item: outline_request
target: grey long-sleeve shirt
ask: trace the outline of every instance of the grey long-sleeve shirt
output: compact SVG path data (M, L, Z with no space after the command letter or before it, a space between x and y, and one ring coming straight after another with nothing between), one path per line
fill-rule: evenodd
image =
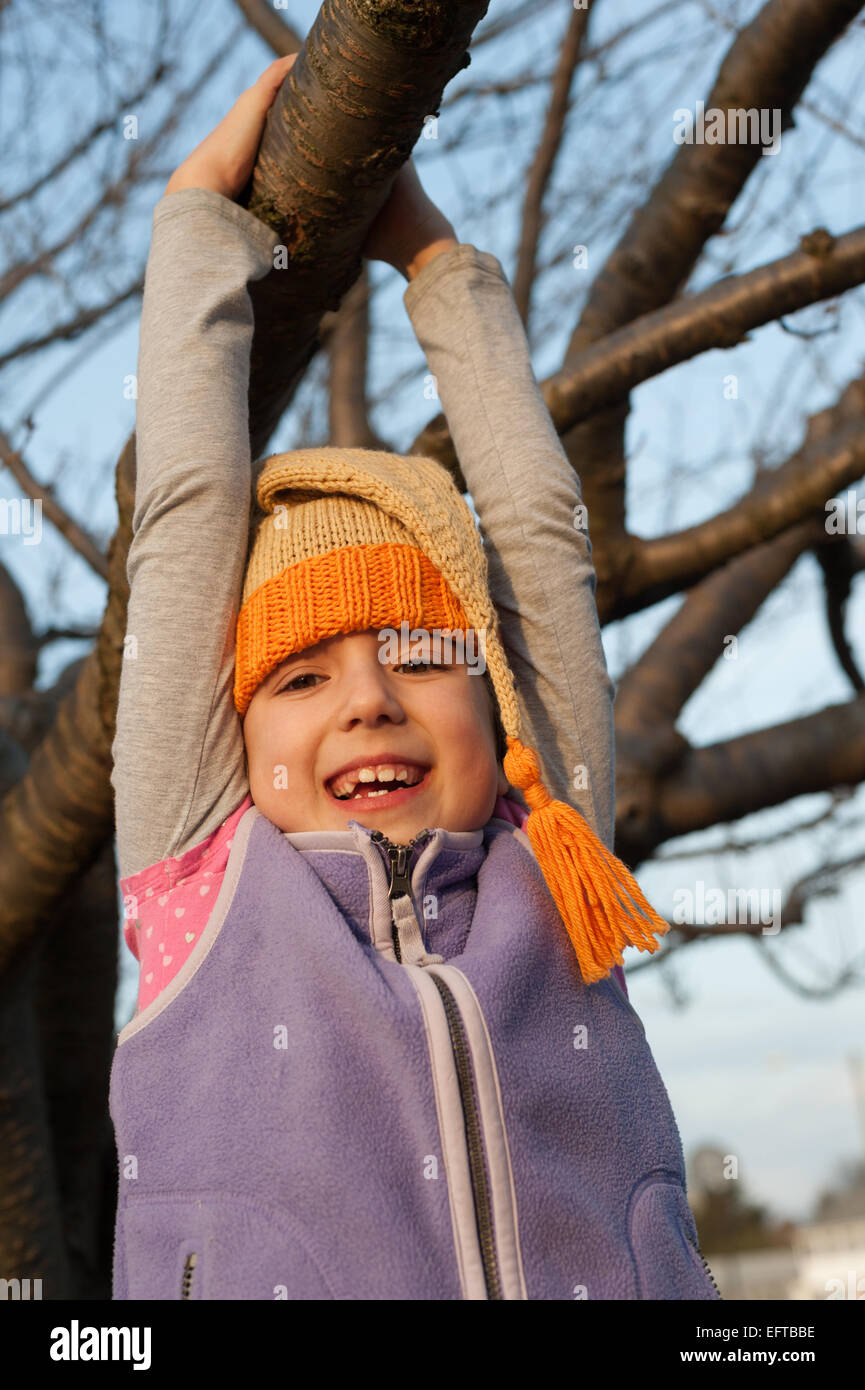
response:
M189 189L163 196L155 206L141 317L138 367L136 496L127 569L130 594L112 768L120 878L184 853L220 826L249 792L241 722L233 703L235 629L247 550L251 473L247 396L253 320L247 285L271 269L278 235L237 204L208 189ZM608 676L594 599L595 577L587 534L573 526L580 485L565 455L534 377L526 338L503 270L497 258L464 242L430 261L404 291L404 305L429 366L478 515L488 556L491 594L500 616L503 645L515 676L525 742L535 747L550 794L578 807L606 845L612 849L614 816L613 685ZM586 768L585 789L573 780L576 765Z

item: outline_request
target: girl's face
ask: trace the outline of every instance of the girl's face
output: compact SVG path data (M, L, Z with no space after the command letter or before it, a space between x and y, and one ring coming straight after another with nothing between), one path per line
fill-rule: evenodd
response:
M497 760L492 708L486 679L463 662L412 667L378 660L382 647L375 629L333 636L286 659L258 686L242 721L251 797L259 810L282 831L345 830L350 819L383 832L394 843L406 843L425 827L457 831L481 829L492 815L497 795L507 792L508 782ZM409 782L424 772L416 787L401 779L336 783L347 799L338 799L332 789L334 775L364 767L398 769L409 766ZM376 796L367 794L385 787L399 789Z

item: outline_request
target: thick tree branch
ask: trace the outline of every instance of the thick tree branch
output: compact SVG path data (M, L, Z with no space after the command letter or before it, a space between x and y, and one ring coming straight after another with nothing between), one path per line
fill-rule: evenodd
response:
M767 597L774 592L803 551L825 535L820 519L810 519L781 533L771 542L755 547L714 572L688 592L682 605L635 664L626 672L617 685L615 708L617 737L649 736L661 726L674 724L686 702L725 653L725 640L741 632Z
M727 214L763 153L760 143L705 143L681 144L645 205L637 210L620 241L594 282L565 357L565 367L587 346L639 316L668 303L691 272L707 240L721 229ZM754 108L781 111L781 130L792 128L792 112L820 59L862 8L861 0L769 0L752 22L737 35L720 68L705 107L724 111Z
M855 786L865 778L865 696L861 695L848 703L827 707L816 713L714 745L689 750L657 790L654 844L642 846L641 858L657 843L719 823L729 822L801 795L830 791L841 786Z
M581 352L610 333L669 302L690 275L705 244L720 228L762 154L760 143L682 143L645 205L636 211L626 231L593 283L561 368L566 372ZM705 107L726 111L756 108L780 111L780 130L790 129L795 106L821 57L861 9L861 0L769 0L753 21L737 34L721 66ZM628 411L626 403L604 411L563 434L563 445L581 479L582 493L590 518L599 592L615 590L619 575L629 570L633 548L626 538L624 433Z
M538 384L560 437L575 425L622 401L635 386L705 351L733 346L745 339L750 331L809 305L834 297L865 281L865 230L864 226L836 238L819 228L802 239L798 251L744 274L726 277L702 292L678 299L664 308L645 315L585 349L565 368ZM466 490L453 450L446 418L441 412L430 420L413 442L412 451L438 458ZM610 601L601 594L598 602Z
M560 435L573 425L622 400L635 386L707 350L731 347L744 340L750 331L812 304L834 297L865 281L865 226L835 238L821 228L802 238L798 251L744 274L726 277L702 292L678 299L662 309L645 315L603 338L573 359L567 368L546 379L542 386L545 401Z
M38 644L34 635L24 600L19 587L6 567L0 563L0 631L3 635L3 644L0 650L0 697L17 696L31 689L36 679L38 656Z
M238 200L279 233L292 273L273 272L249 287L257 321L251 356L250 417L254 456L273 431L318 345L317 332L324 310L335 310L362 270L361 248L369 227L388 196L394 178L411 153L427 115L437 113L445 84L470 61L467 49L474 28L486 12L487 0L451 0L432 9L411 4L366 4L359 0L336 0L321 9L295 63L272 106L248 191ZM283 366L279 376L271 370L274 352Z
M251 184L251 208L279 230L290 251L288 266L254 283L256 316L250 380L250 435L255 477L263 462L260 456L317 345L316 332L324 308L335 308L360 271L362 240L428 115L437 108L443 86L468 60L466 49L473 29L485 13L486 3L441 3L432 17L409 2L369 5L357 0L334 0L318 17L271 112ZM119 460L116 480L119 524L108 551L109 598L96 646L82 665L75 689L61 702L55 724L33 753L27 775L7 793L0 808L0 980L18 953L26 949L60 898L94 861L114 829L110 769L128 592L125 564L131 535L135 469L133 436Z
M629 567L622 576L618 594L602 608L604 621L623 617L690 586L733 557L780 534L815 512L826 517L826 503L865 474L865 373L848 384L835 406L812 417L803 446L779 467L761 472L751 490L731 507L707 521L666 536L635 542Z

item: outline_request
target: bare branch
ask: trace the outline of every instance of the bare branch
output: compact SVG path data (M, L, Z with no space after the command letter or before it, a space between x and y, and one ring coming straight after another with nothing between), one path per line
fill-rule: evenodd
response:
M662 949L629 966L628 976L645 969L666 967L674 956L686 947L718 938L739 936L750 938L759 951L762 962L794 992L806 997L827 998L836 995L848 985L859 983L862 977L854 962L843 965L832 980L822 985L809 984L795 978L783 963L779 954L769 948L763 922L733 922L696 925L669 922ZM838 892L840 878L852 869L861 867L865 860L864 853L827 863L817 870L802 877L788 890L780 915L780 940L785 929L805 924L805 909L810 898Z
M832 643L840 665L856 693L865 690L865 681L856 663L851 645L845 633L846 606L851 592L853 579L862 567L862 554L857 552L851 544L852 538L846 535L824 536L815 547L815 555L822 568L824 577L827 623Z
M0 354L0 367L6 366L9 362L37 352L55 342L75 339L118 306L141 294L144 281L144 274L139 274L134 281L116 294L110 296L107 300L83 310L73 319L57 326L46 333L20 342L4 353Z
M573 425L622 400L635 386L707 350L731 347L746 339L751 330L812 304L834 297L865 281L865 226L837 238L820 228L801 239L799 250L744 274L726 277L702 292L677 299L663 309L645 315L602 339L571 360L569 367L546 379L542 386L543 396L560 435Z
M116 129L121 113L129 110L130 106L140 105L160 80L171 70L167 64L160 60L141 86L133 93L124 95L123 99L109 116L96 122L50 166L31 183L7 198L0 198L0 214L29 199L67 170L76 160L90 153L95 142L101 135Z
M703 859L709 854L715 857L729 853L738 854L758 848L762 849L781 842L801 833L829 823L837 826L838 833L848 833L851 829L865 826L865 817L843 822L833 822L839 807L850 801L855 794L852 788L837 788L829 793L829 803L825 809L813 817L781 828L773 832L747 837L729 837L724 843L685 849L671 849L667 852L655 853L649 857L653 863L664 863L692 859Z
M572 10L561 46L542 134L527 176L515 272L513 278L513 296L524 325L528 325L531 293L534 280L537 249L541 228L542 200L561 145L568 110L569 94L587 31L592 0L588 0L585 8Z
M330 442L335 446L386 449L390 446L376 434L370 422L366 397L369 339L369 279L368 266L365 262L362 274L345 297L328 337Z
M617 736L631 743L676 720L686 702L725 653L725 640L741 631L769 595L773 593L804 550L825 534L819 521L810 520L785 531L770 542L753 548L715 571L688 592L682 605L638 660L618 681L615 708Z
M637 210L625 232L594 282L563 360L563 371L569 370L579 354L611 332L669 302L689 276L707 240L719 231L762 153L759 143L682 143L644 206ZM754 20L737 34L719 70L705 106L714 110L779 110L781 131L791 127L793 110L822 55L858 13L862 0L768 0ZM564 448L580 475L583 498L592 519L592 539L600 596L615 587L620 574L630 572L632 549L625 540L625 473L624 440L627 404L606 410L562 435Z
M852 701L714 745L690 749L657 788L655 844L722 822L728 822L806 794L828 791L840 786L857 786L865 777L865 696L860 695Z
M759 143L703 143L681 144L644 207L640 208L594 283L566 355L565 366L588 345L639 316L669 302L690 273L706 241L721 228L729 210L763 152ZM754 20L738 33L719 70L705 106L725 111L751 108L781 110L781 131L791 128L793 110L819 60L861 9L860 0L768 0Z
M5 432L0 429L0 458L29 498L40 501L42 513L102 579L108 579L107 561L95 542L88 534L66 511L57 501L49 485L39 484L26 467L19 452L14 450Z
M238 8L250 25L268 45L278 58L299 51L303 42L302 36L265 0L235 0Z
M814 514L822 515L825 524L827 502L865 474L865 374L850 382L835 405L812 418L802 447L779 467L761 471L752 489L732 506L703 523L655 539L635 540L629 567L622 577L618 594L603 607L605 622L643 608L683 588L688 588L716 568L752 547L771 539Z

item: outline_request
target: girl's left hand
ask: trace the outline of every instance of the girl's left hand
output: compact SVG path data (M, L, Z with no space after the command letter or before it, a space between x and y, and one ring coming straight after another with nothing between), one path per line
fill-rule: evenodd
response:
M370 227L362 247L362 254L366 259L383 261L397 268L410 282L434 255L452 248L458 244L453 226L423 189L411 156L401 168L393 183L388 197Z
M207 188L233 200L242 192L252 174L270 106L297 57L295 53L275 60L265 70L253 85L244 91L224 118L178 167L166 185L165 194L192 187Z

